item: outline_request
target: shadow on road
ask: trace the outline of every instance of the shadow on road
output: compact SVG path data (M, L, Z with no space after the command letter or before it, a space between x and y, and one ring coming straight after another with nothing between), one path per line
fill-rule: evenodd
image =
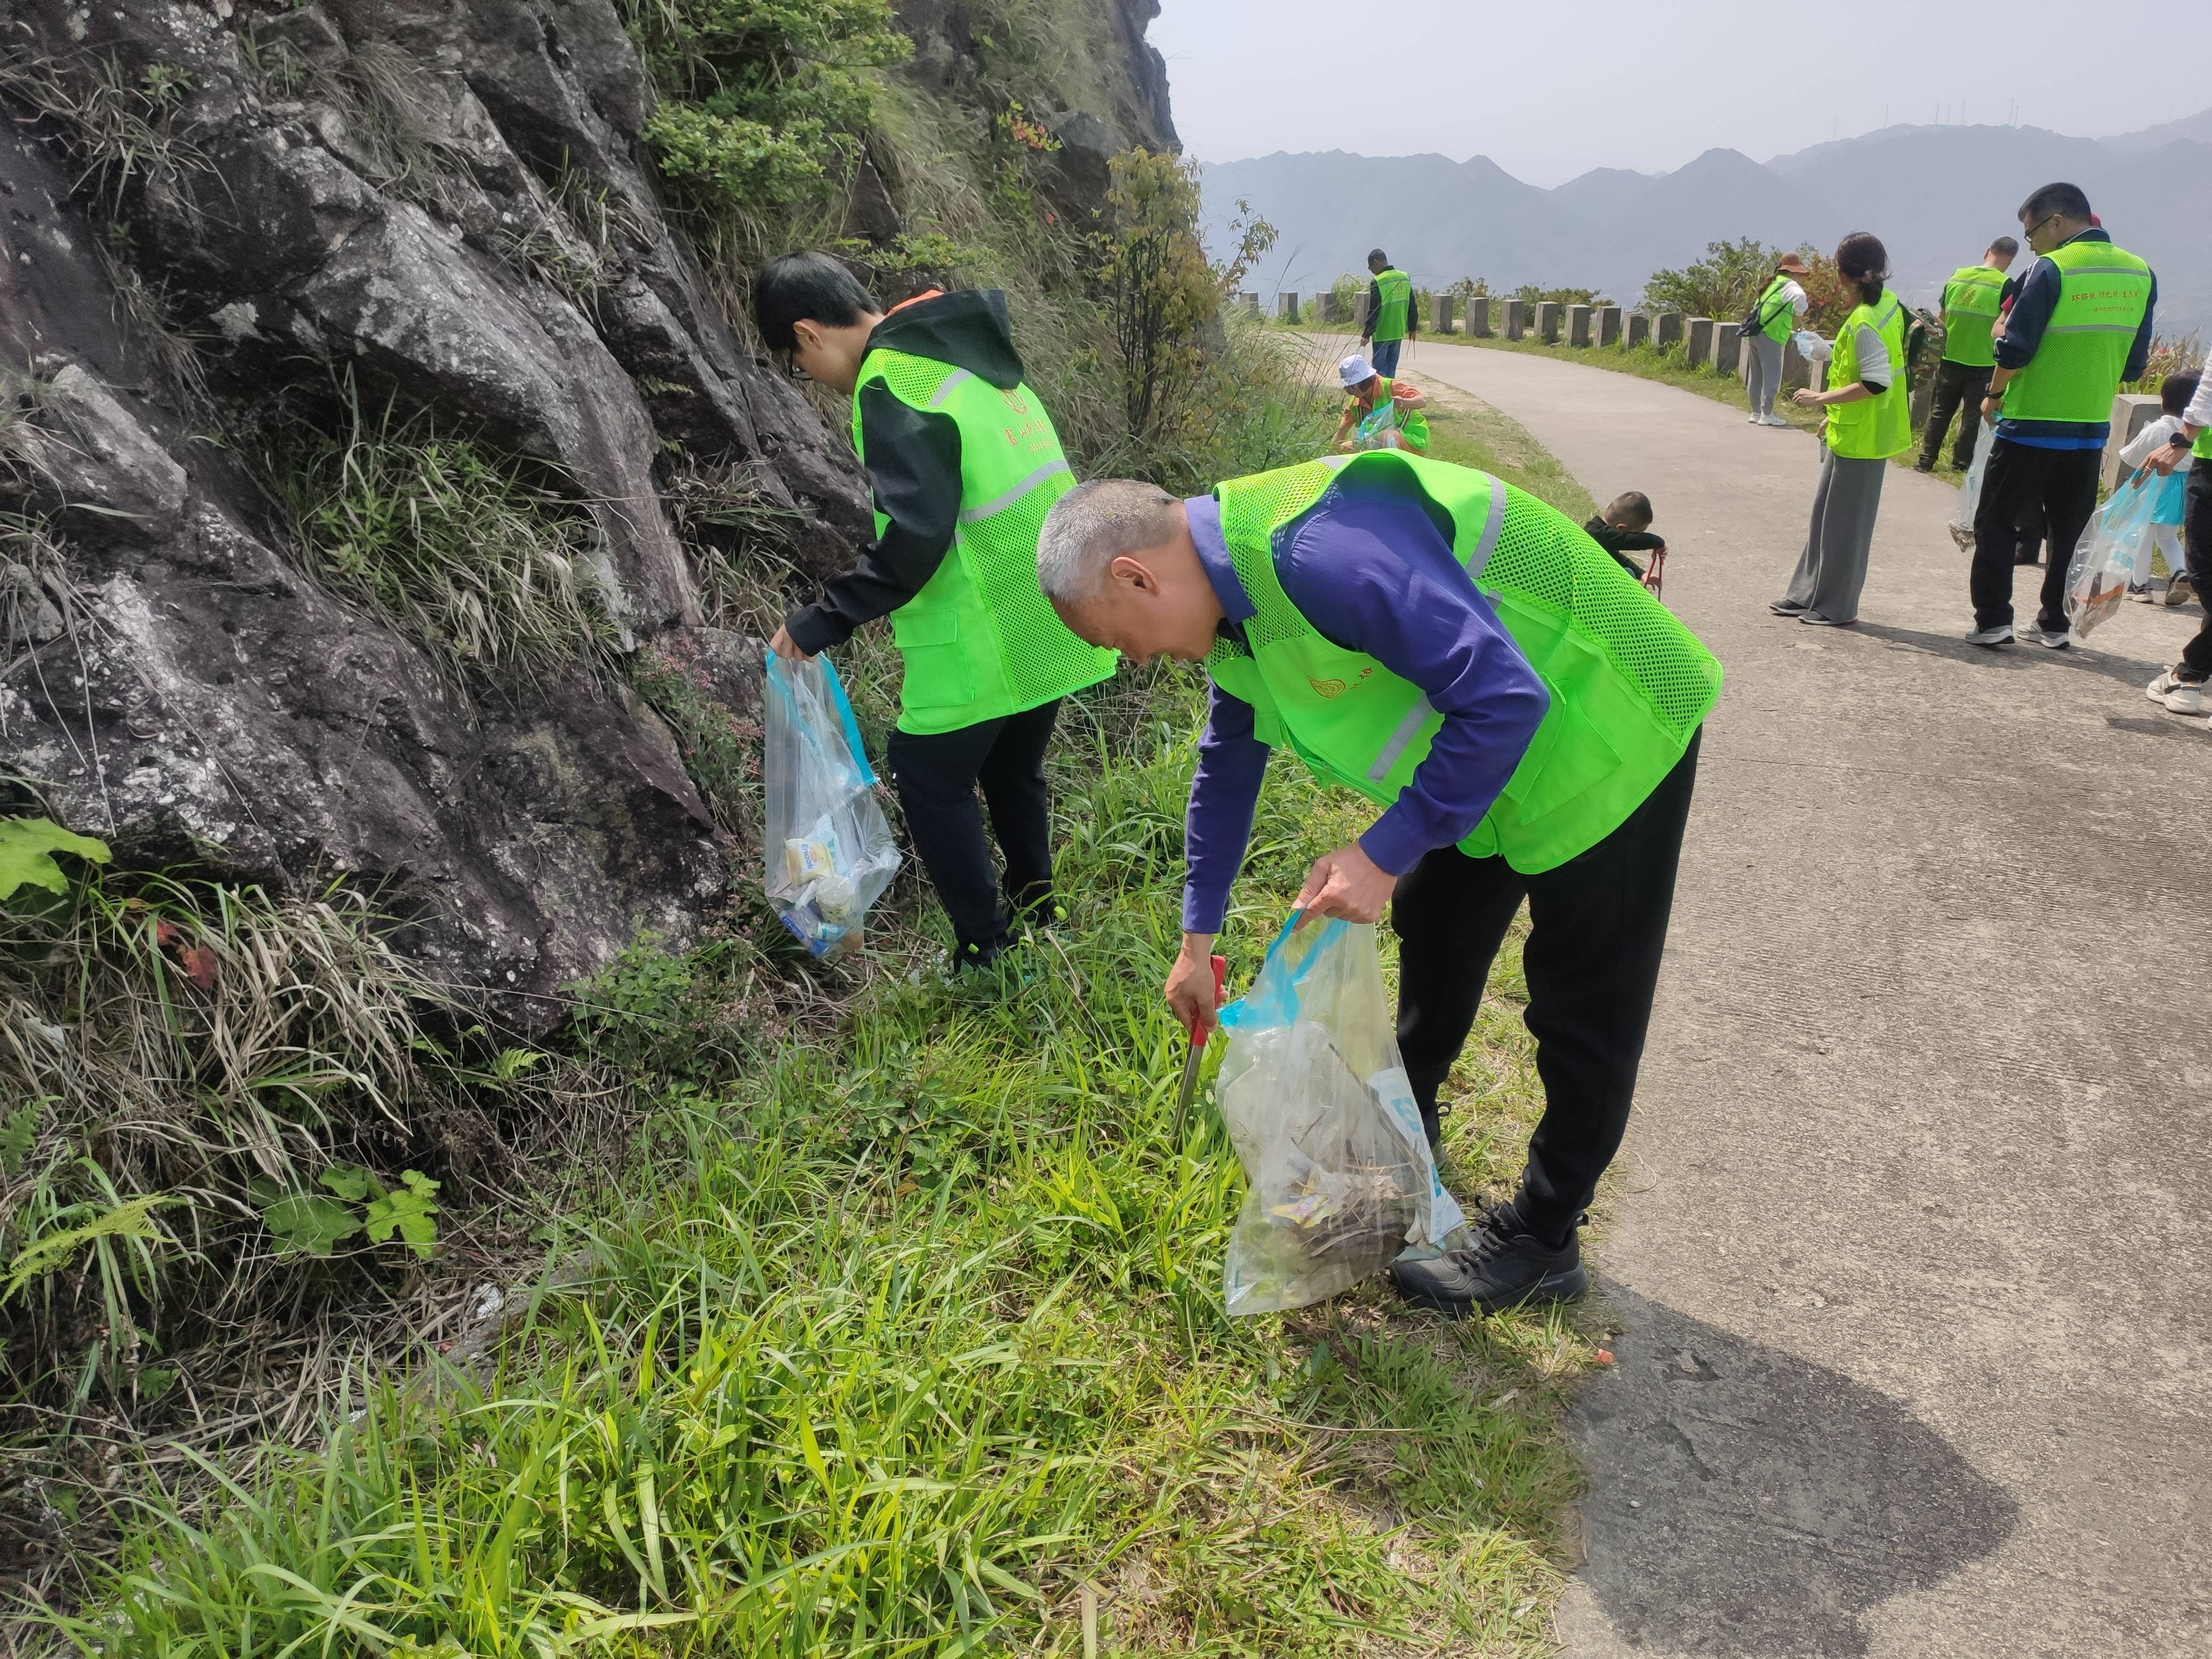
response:
M1869 1645L1862 1615L1887 1599L1922 1589L1996 1549L2018 1524L2018 1505L1901 1404L1838 1373L1704 1323L1613 1285L1607 1287L1619 1328L1614 1368L1584 1389L1576 1425L1593 1479L1584 1506L1588 1562L1581 1573L1590 1596L1627 1649L1749 1659L1864 1655Z
M2095 646L2053 651L2027 641L1992 648L1969 645L1957 634L1939 635L1860 620L1853 631L1891 644L1977 666L2027 672L2045 665L2061 670L2099 675L2140 689L2166 665L2118 655Z

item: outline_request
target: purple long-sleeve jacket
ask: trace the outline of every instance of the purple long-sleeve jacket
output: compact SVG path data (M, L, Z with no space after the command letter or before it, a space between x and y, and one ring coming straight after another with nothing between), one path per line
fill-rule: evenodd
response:
M1462 841L1484 817L1514 771L1550 705L1547 689L1453 552L1414 486L1386 475L1339 482L1298 525L1275 566L1287 597L1324 636L1341 647L1369 655L1422 690L1443 720L1427 754L1399 797L1360 837L1361 848L1383 871L1400 876L1432 849ZM1219 932L1233 881L1243 860L1270 749L1256 738L1252 706L1215 686L1188 809L1184 929L1195 933ZM1255 610L1235 572L1222 534L1218 503L1209 495L1186 502L1200 562L1224 610L1224 629L1237 636Z

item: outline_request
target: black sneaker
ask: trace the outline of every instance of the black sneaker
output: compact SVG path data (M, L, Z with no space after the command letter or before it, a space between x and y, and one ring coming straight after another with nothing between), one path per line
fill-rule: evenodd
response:
M1492 1206L1475 1224L1472 1245L1433 1259L1395 1262L1390 1270L1394 1284L1406 1302L1461 1318L1478 1310L1485 1315L1527 1304L1571 1300L1587 1292L1588 1275L1581 1261L1577 1233L1571 1230L1564 1243L1554 1248L1527 1231L1511 1203ZM1588 1217L1577 1215L1577 1229Z

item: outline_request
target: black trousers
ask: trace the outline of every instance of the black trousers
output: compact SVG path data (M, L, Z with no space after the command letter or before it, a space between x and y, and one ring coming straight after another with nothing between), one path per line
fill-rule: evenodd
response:
M2182 665L2194 678L2212 678L2212 464L2198 459L2190 475L2186 489L2184 531L2186 571L2200 604L2206 605L2206 618L2197 635L2184 647Z
M1024 713L942 733L919 736L894 729L885 755L915 851L953 926L958 961L981 963L995 956L1009 939L1014 915L1049 902L1052 879L1049 803L1042 762L1055 725L1058 699ZM1003 893L983 828L982 807L987 805L1005 866Z
M2068 568L2081 535L2096 509L2100 450L2059 450L2033 447L1998 438L1991 445L1974 524L1975 545L1969 587L1978 628L1992 627L2014 621L2012 598L2014 551L2038 506L2043 513L2047 555L2036 624L2048 629L2066 629L2064 593Z
M1940 362L1933 382L1930 409L1919 459L1923 467L1933 467L1955 412L1960 419L1958 435L1952 450L1954 465L1963 471L1969 464L1981 420L1981 406L1992 371L1989 366L1976 367L1945 360Z
M1398 1042L1418 1103L1429 1113L1471 1030L1494 957L1525 895L1532 916L1523 959L1529 996L1524 1022L1535 1040L1547 1109L1531 1137L1516 1206L1529 1229L1550 1239L1564 1239L1620 1146L1627 1122L1666 937L1682 837L1694 784L1701 731L1675 767L1627 820L1597 845L1562 866L1534 876L1515 872L1502 857L1474 859L1449 846L1430 853L1398 883L1391 919L1401 946Z

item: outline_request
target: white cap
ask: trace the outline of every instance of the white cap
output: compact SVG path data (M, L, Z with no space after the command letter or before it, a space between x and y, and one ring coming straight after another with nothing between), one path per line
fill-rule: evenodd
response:
M1364 355L1355 353L1340 361L1339 370L1341 384L1347 390L1358 387L1374 376L1376 372Z

